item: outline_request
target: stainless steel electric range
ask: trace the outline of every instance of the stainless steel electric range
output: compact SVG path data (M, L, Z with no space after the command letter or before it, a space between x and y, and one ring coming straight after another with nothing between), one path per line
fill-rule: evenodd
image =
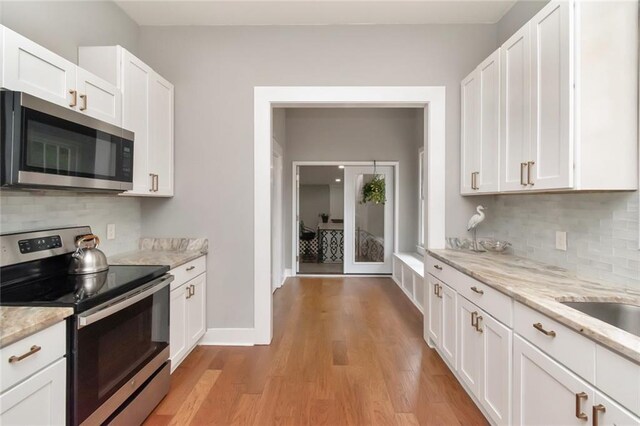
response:
M92 233L88 226L0 235L0 306L43 306L72 307L75 313L67 322L67 336L68 342L67 413L68 423L73 425L92 424L140 424L166 394L169 387L169 284L173 279L166 266L110 266L107 271L82 275L69 275L67 271L78 237Z

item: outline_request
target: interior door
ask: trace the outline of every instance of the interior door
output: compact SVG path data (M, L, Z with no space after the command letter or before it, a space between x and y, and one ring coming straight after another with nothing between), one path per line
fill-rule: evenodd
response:
M299 271L299 264L300 252L299 248L300 228L300 211L299 207L300 199L300 167L296 166L294 173L294 181L296 197L295 198L296 201L294 207L294 220L295 224L293 244L292 250L295 255L295 265L294 265L296 273L300 272Z
M392 274L392 256L394 244L394 168L390 166L371 166L346 166L344 177L344 204L345 208L344 227L344 274ZM384 181L385 193L385 203L363 202L363 188L377 178Z

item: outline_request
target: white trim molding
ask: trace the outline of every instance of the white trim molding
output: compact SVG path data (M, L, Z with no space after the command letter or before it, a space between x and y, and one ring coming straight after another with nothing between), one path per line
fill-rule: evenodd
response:
M198 345L232 346L253 346L255 343L255 338L256 332L255 328L209 328L198 343Z
M445 86L427 87L399 86L395 87L254 87L254 304L255 344L270 344L273 334L272 297L270 277L271 259L271 221L270 178L272 123L272 107L301 107L305 106L324 107L403 107L424 108L424 143L426 155L425 179L426 189L425 241L428 248L444 248L445 236Z

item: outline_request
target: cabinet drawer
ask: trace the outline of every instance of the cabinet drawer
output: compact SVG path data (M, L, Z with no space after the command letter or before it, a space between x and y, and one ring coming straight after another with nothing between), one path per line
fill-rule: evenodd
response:
M0 357L2 376L0 388L0 392L4 391L14 385L52 363L56 360L62 358L66 353L66 321L62 321L54 325L25 338L6 347L0 349ZM34 346L41 349L19 361L13 362L8 361L12 356L19 357L30 352Z
M538 312L519 303L516 303L514 313L514 331L535 345L543 351L588 381L594 384L595 376L595 359L596 343L563 325ZM535 327L539 326L542 330ZM554 334L545 334L545 332Z
M427 270L430 274L439 279L457 291L461 295L481 308L507 326L512 327L513 323L513 300L508 296L443 263L438 261L430 256L427 256Z
M633 362L599 345L596 345L596 374L595 383L597 387L616 401L637 415L640 415L640 365Z
M175 278L171 285L171 290L176 289L184 284L188 281L196 277L206 271L206 256L202 256L194 260L183 265L177 267L169 271Z

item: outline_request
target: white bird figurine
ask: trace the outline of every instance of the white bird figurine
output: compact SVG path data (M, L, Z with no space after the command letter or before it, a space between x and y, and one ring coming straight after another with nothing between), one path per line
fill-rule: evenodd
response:
M471 230L473 234L473 246L472 250L476 252L481 252L485 251L478 247L477 238L477 234L476 229L479 224L485 219L485 215L483 211L486 208L480 204L476 209L477 213L472 216L469 220L467 230Z
M474 229L485 219L485 215L483 211L486 208L482 205L478 205L476 211L478 212L472 216L469 221L467 229L468 231Z

